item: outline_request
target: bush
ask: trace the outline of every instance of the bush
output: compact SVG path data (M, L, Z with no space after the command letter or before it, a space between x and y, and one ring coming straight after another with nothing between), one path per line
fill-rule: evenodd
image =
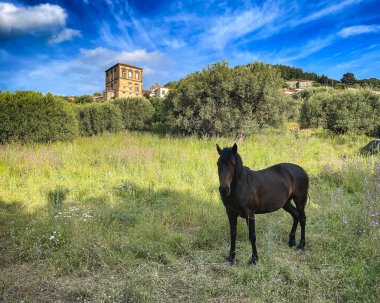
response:
M44 95L38 92L24 91L16 91L15 93L5 92L0 94L0 142L4 143L12 141L27 142L33 141L36 142L45 142L61 140L73 140L78 134L78 124L73 111L68 103L60 98L50 94Z
M113 103L118 106L121 112L123 124L126 129L133 130L141 130L145 129L148 125L152 118L154 113L154 109L151 103L146 98L142 97L134 97L130 98L122 98L114 100Z
M380 96L368 90L347 91L341 92L329 89L324 91L318 91L313 94L309 92L304 93L305 99L301 111L300 122L301 128L312 127L322 127L337 133L353 132L359 134L366 134L371 135L376 133L380 127L379 119L380 113Z
M89 103L91 104L76 105L74 106L76 110L79 124L79 132L81 136L90 136L103 133L104 132L115 132L119 131L123 129L123 125L122 118L119 108L114 105L110 103Z
M286 108L289 98L280 91L282 81L277 70L270 66L261 63L257 63L233 68L229 68L226 62L214 64L200 72L195 72L180 80L167 96L164 107L168 110L166 118L173 128L187 134L206 135L212 136L238 134L249 134L257 129L272 126L276 127L282 124L286 115Z

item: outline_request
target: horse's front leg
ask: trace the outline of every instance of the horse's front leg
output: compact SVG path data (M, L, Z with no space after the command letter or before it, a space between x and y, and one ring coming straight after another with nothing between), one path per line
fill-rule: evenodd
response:
M249 231L249 237L252 247L252 256L249 262L249 264L251 264L253 265L257 263L258 259L258 257L256 245L255 224L255 220L254 215L250 215L252 216L248 216L247 222Z
M229 219L230 229L230 250L229 254L226 259L226 260L231 266L234 262L234 261L236 254L235 249L236 251L236 245L237 225L237 215L227 210L227 214Z

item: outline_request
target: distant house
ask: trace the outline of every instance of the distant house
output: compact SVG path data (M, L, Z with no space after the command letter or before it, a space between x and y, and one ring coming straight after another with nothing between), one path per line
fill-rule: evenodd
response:
M103 98L108 100L114 97L116 98L138 96L142 96L143 72L142 68L122 63L118 63L113 66L109 68L105 71L105 85L106 87L103 93Z
M313 81L309 80L302 80L300 81L286 81L286 83L289 87L290 89L295 90L301 90L312 87L313 83Z
M151 87L150 88L150 96L156 96L161 98L165 97L168 93L170 89L166 87L162 86L161 86L157 83Z

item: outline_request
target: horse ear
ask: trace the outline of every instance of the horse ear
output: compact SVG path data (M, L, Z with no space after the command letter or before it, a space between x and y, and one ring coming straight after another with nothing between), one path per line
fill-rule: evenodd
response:
M235 143L232 148L232 152L234 156L237 152L237 144Z
M218 144L216 144L216 147L219 154L220 155L222 151Z

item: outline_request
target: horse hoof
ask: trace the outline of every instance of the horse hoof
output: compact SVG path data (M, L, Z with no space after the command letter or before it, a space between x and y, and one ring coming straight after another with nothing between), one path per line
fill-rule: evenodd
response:
M301 252L304 251L304 246L302 246L298 245L296 249L297 252Z
M234 264L234 259L230 256L229 256L225 258L225 261L226 265L231 266Z
M248 265L256 265L258 261L258 258L257 257L253 257L249 260Z
M289 247L293 247L296 246L296 242L294 241L289 241Z

